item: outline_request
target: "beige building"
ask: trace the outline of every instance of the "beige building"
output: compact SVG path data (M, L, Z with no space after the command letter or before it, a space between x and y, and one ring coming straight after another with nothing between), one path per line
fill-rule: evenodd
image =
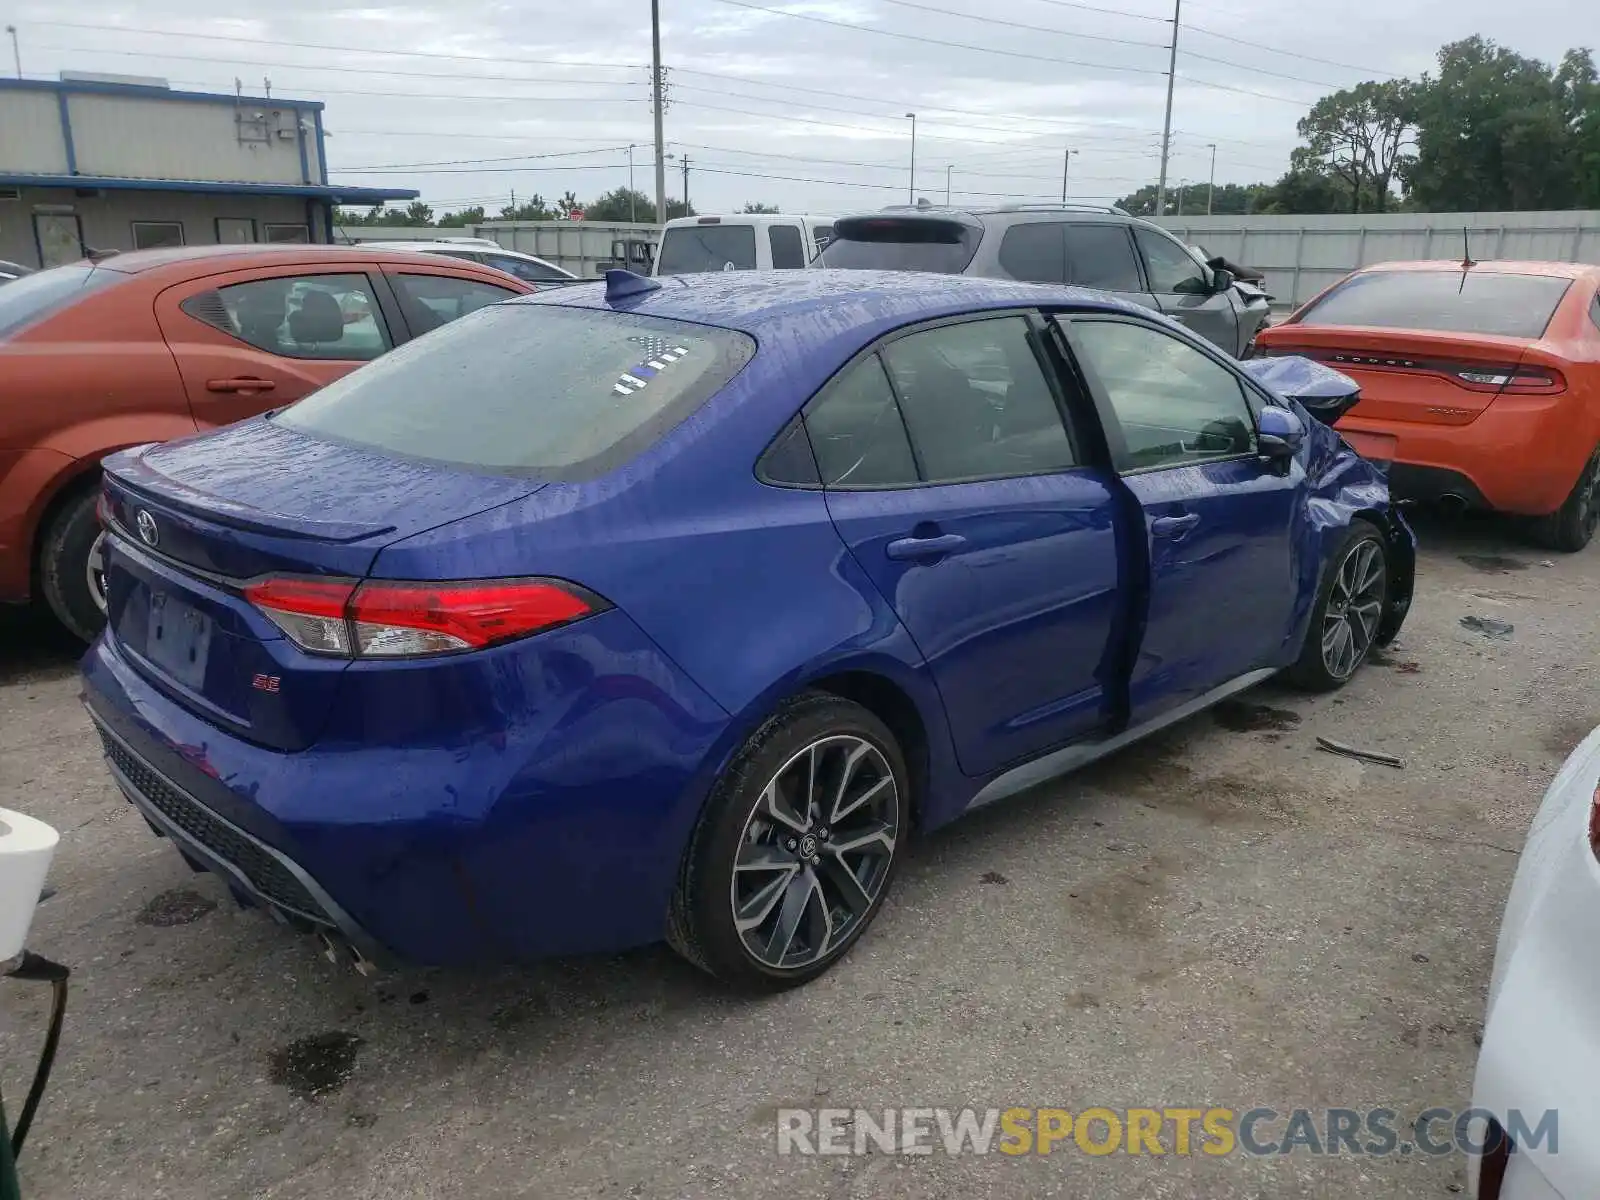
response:
M65 74L60 82L0 79L0 259L43 268L82 258L87 252L226 243L331 241L335 205L365 206L417 197L415 190L344 187L327 182L322 102L176 91L162 81Z

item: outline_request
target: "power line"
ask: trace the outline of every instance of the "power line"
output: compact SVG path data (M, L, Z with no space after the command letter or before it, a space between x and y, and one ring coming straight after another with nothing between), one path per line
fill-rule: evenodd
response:
M1184 29L1218 39L1276 54L1390 79L1399 79L1400 75L1375 68L1356 65L1305 54L1226 34L1199 25L1185 24Z
M406 169L432 167L458 166L569 157L626 151L629 147L624 144L584 150L524 154L497 158L450 160L381 164L340 168L346 171Z
M1141 41L1038 26L1004 19L988 14L967 13L918 3L913 0L883 0L883 2L928 13L979 21L986 25L996 25L1028 31L1131 46L1158 49L1165 49L1165 43Z

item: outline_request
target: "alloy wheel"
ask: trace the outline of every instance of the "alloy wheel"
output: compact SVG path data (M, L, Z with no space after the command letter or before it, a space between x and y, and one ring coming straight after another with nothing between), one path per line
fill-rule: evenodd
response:
M1581 486L1580 507L1578 515L1585 541L1592 537L1600 523L1600 454L1590 462L1586 472L1586 477Z
M1382 547L1376 540L1367 539L1359 542L1347 553L1337 569L1326 607L1321 641L1323 664L1329 675L1341 681L1350 677L1366 656L1378 629L1385 595L1386 571Z
M794 970L815 963L854 938L883 891L898 844L900 803L894 774L883 752L856 734L822 736L791 757L763 787L739 839L730 892L735 927L748 954L772 970Z
M89 596L99 612L103 615L107 613L104 557L107 534L102 531L96 538L89 551L86 563L86 580Z

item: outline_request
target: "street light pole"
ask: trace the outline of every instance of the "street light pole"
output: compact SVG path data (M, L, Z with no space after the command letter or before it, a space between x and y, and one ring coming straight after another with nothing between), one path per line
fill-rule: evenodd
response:
M1215 178L1216 144L1209 144L1211 155L1210 175L1208 187L1206 215L1212 215L1214 196Z
M1156 212L1158 217L1164 214L1167 176L1170 150L1171 125L1176 68L1176 58L1181 10L1181 0L1174 0L1174 13L1164 120Z
M1067 202L1068 194L1068 181L1070 165L1070 157L1078 151L1070 149L1064 150L1063 169L1062 196L1063 205Z
M9 24L4 28L10 37L12 44L16 78L21 80L23 76L20 58L20 52L18 38L18 32L15 26Z
M628 182L630 205L630 223L637 223L636 200L636 192L634 184L634 155L635 145L631 143L628 147Z
M904 115L911 121L910 175L908 187L908 203L915 205L915 161L916 139L916 113L909 112Z
M951 173L953 170L953 164L947 164L947 175L946 204L948 208L951 204L951 199L952 195L951 188Z
M655 193L658 225L666 222L666 197L663 116L664 105L661 51L659 0L651 0L652 48L652 99L654 114L655 170Z

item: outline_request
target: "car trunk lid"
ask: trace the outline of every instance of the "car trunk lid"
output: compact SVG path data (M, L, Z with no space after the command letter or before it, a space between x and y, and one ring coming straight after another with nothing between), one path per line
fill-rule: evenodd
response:
M539 488L538 481L464 472L322 440L257 419L202 438L131 450L107 460L102 514L113 531L105 561L108 620L112 635L135 667L191 711L260 743L292 751L315 739L348 659L309 655L293 646L241 593L245 581L267 575L358 579L366 577L379 550L394 541L526 496Z

